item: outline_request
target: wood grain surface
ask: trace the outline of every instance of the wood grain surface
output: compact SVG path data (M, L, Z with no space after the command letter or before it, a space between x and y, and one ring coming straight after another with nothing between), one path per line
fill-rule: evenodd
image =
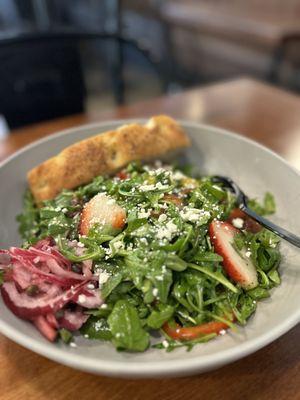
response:
M41 400L45 399L54 400L77 399L112 400L155 400L203 399L208 400L222 399L245 400L300 400L300 324L282 337L258 352L232 364L215 371L192 377L171 379L128 380L93 376L56 364L17 345L0 334L0 399L11 400ZM167 113L175 117L212 124L232 130L256 140L275 150L300 170L300 97L249 79L241 79L196 89L178 94L104 112L78 115L34 125L11 132L6 138L0 141L0 159L3 159L18 149L36 139L65 128L85 123L110 119L148 116L159 113Z

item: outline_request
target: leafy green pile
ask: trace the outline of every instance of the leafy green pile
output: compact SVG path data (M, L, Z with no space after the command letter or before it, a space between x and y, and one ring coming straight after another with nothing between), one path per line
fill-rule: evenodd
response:
M209 177L192 178L177 168L169 166L151 166L132 163L122 173L125 179L98 176L91 183L73 191L65 190L53 200L45 202L42 208L37 209L29 192L25 196L24 211L18 218L25 247L43 238L51 236L56 242L63 254L75 264L85 260L93 260L93 272L100 275L101 296L106 302L98 309L88 311L90 317L81 330L82 334L91 339L110 340L118 350L143 351L149 347L151 332L161 330L166 321L172 326L177 323L184 327L194 326L211 321L224 321L231 327L233 318L243 326L256 308L256 301L269 296L271 288L281 283L278 271L280 257L278 237L264 229L257 233L242 232L236 237L235 246L238 252L242 247L250 251L252 260L259 273L259 287L246 291L231 281L222 268L222 257L215 253L208 236L208 226L213 219L226 220L235 205L235 198L220 185L213 183ZM78 232L81 211L85 203L98 193L105 193L126 210L127 220L124 230L117 234L97 224L90 230L88 236L81 236ZM155 347L164 347L169 351L184 344L190 348L197 343L211 339L216 334L209 334L187 343L178 342L167 338ZM267 214L275 211L274 198L267 193L263 206L251 199L251 207L261 214ZM84 253L78 255L74 250L74 243L80 243Z

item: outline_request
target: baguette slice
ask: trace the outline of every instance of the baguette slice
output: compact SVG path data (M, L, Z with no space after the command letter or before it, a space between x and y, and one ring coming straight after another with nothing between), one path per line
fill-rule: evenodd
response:
M177 149L189 146L189 139L177 122L168 116L160 115L151 118L145 125L133 124L124 125L113 131L105 132L76 143L66 148L56 156L51 158L29 171L27 178L32 193L37 204L55 197L64 189L72 189L89 182L98 175L112 174L125 166L132 161L139 160L148 160L162 156Z

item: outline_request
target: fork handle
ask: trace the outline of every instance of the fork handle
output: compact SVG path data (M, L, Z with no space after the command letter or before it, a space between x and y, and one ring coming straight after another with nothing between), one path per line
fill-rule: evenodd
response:
M267 219L257 214L249 208L246 206L242 204L240 207L242 211L246 212L245 213L267 229L270 230L279 236L295 246L299 248L300 248L300 237L275 224Z

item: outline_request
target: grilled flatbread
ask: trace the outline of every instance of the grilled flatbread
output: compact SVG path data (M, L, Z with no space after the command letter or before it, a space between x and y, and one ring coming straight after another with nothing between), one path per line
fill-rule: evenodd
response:
M51 158L29 171L27 178L32 193L38 205L45 200L52 199L64 189L72 189L90 182L95 176L112 174L125 166L131 161L140 160L148 160L162 156L177 149L189 146L189 139L177 122L168 116L153 116L145 125L133 124L124 125L113 131L105 132L76 143L66 148L56 156Z

